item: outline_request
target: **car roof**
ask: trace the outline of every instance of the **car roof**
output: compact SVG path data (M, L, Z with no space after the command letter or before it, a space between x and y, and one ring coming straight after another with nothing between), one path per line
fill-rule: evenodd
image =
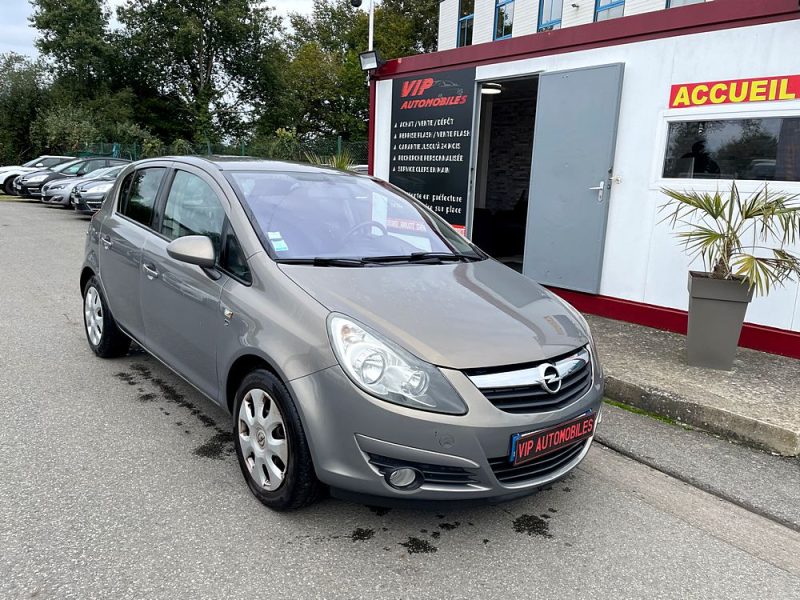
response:
M187 164L207 169L211 166L221 171L238 171L293 172L339 174L348 175L349 173L326 166L316 165L287 161L269 160L257 157L212 155L210 156L167 156L145 160L140 162L165 160Z

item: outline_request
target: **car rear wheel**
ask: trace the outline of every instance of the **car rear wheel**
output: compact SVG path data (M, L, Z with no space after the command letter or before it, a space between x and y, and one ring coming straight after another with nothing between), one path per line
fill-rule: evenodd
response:
M6 179L3 183L3 190L5 194L10 195L16 195L13 184L14 182L15 176L11 176Z
M279 511L294 510L310 504L319 498L322 487L316 477L310 453L298 412L287 390L280 380L271 373L263 369L256 369L246 376L240 385L235 398L233 416L234 425L233 430L235 447L240 467L250 489L257 499L270 508Z
M108 307L97 279L93 276L85 283L83 296L84 300L83 309L85 330L88 342L94 353L102 358L111 358L123 356L127 353L130 346L130 339L118 327Z

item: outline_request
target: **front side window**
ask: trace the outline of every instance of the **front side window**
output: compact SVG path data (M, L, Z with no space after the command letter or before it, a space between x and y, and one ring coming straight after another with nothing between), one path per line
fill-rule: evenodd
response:
M680 121L669 123L668 138L663 173L664 178L773 180L778 181L800 181L800 117L769 117L763 118Z
M220 257L222 246L222 235L226 214L216 194L208 184L199 177L190 173L177 170L168 194L159 233L171 240L190 235L199 235L209 237L214 245L216 257Z
M671 8L690 5L692 4L696 4L705 2L707 0L667 0L667 8Z
M563 10L563 0L541 0L540 7L538 31L546 31L560 28Z
M615 18L623 17L625 0L596 0L595 13L595 21L602 21Z
M297 172L243 172L232 172L228 176L239 194L262 241L278 259L359 259L391 256L400 257L422 253L465 254L477 258L483 257L471 244L454 231L441 219L389 184L364 178L336 174Z
M140 169L129 175L123 183L118 212L131 219L147 227L151 226L154 206L166 169L162 167Z
M467 46L472 45L472 37L474 18L474 0L461 0L460 5L458 25L458 47Z
M514 11L514 0L497 0L495 12L495 29L494 40L510 38L512 34Z

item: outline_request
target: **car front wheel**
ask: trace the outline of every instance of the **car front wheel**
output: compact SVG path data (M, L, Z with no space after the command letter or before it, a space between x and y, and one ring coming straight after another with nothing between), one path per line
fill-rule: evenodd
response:
M130 345L130 339L118 327L108 307L96 277L91 277L84 286L83 300L83 309L85 330L88 342L93 352L102 358L111 358L123 356L127 353Z
M256 369L246 376L240 385L235 397L233 434L238 461L249 488L259 501L272 509L280 511L294 510L312 503L319 497L322 487L316 477L308 445L298 412L291 397L282 382L270 372L263 369Z
M12 196L17 195L13 185L15 177L13 176L6 179L3 184L3 190L6 195L10 195Z

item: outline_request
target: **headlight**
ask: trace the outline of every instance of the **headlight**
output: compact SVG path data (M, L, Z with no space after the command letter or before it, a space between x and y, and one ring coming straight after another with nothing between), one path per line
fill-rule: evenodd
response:
M113 183L106 183L91 187L86 191L93 193L105 193L113 187Z
M341 315L333 315L328 320L329 332L333 349L340 364L352 381L364 391L380 399L412 408L433 412L461 415L467 412L466 406L450 384L436 367L422 361L401 348L388 341L380 339L377 335L356 322Z
M48 190L48 191L57 190L63 189L65 186L65 184L46 184L44 188Z
M46 179L48 175L37 175L26 179L27 182L32 183L40 182Z

